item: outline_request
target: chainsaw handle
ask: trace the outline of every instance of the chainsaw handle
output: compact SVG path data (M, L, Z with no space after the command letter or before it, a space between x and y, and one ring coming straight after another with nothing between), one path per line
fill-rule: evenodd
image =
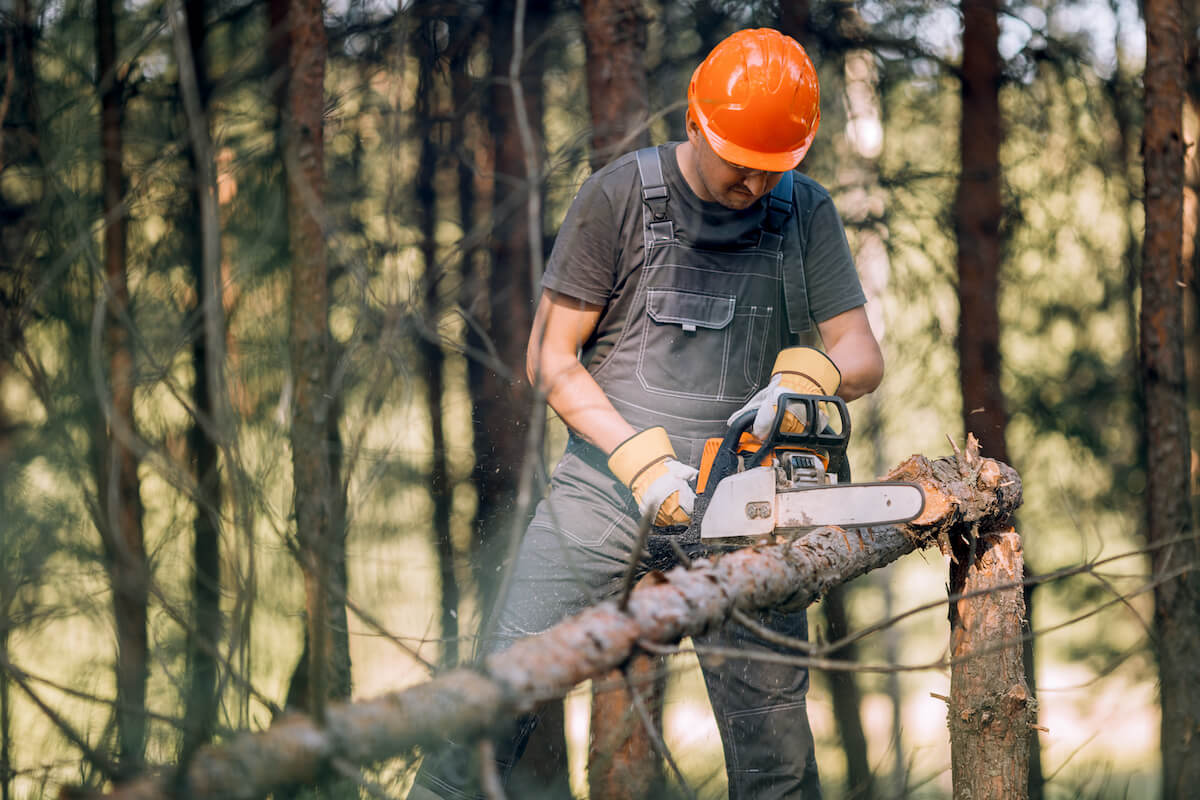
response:
M784 393L778 397L775 416L769 432L760 449L749 457L746 463L747 468L757 467L777 445L787 445L825 449L831 456L844 454L851 431L850 415L844 400L836 396ZM835 432L831 429L819 430L810 422L804 431L797 433L782 432L782 423L790 407L797 404L805 406L806 420L815 421L820 420L820 405L824 404L837 412L840 424ZM740 416L734 425L743 422ZM728 435L722 443L723 448L728 440ZM748 428L747 424L737 435ZM735 452L737 438L734 442Z
M844 482L849 480L848 463L846 456L846 448L850 433L850 418L844 400L835 396L783 393L778 397L776 413L770 432L757 451L746 456L745 469L758 467L777 445L787 445L824 451L829 461L829 469ZM709 493L722 478L739 471L738 455L742 434L750 431L758 409L750 408L731 421L713 458L705 491ZM819 404L824 403L836 409L841 424L839 432L807 431L799 433L780 433L780 427L789 405L798 402L805 405L809 419L818 419Z

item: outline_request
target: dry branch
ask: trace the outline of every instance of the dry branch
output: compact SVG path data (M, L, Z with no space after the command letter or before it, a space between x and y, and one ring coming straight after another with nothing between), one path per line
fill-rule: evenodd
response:
M245 733L198 753L188 772L186 792L190 797L256 798L279 786L314 781L329 763L370 764L452 736L460 740L479 736L542 699L564 695L577 683L620 666L635 653L639 642L669 644L724 623L734 611L807 606L831 587L887 564L908 553L975 528L991 529L1003 523L1020 502L1022 486L1014 470L990 459L981 459L972 450L932 462L921 456L913 456L888 475L889 480L912 480L924 486L927 506L921 518L907 525L857 530L820 528L794 541L776 540L651 575L633 591L623 612L613 600L591 607L539 635L520 640L504 651L490 656L478 669L460 668L413 687L370 700L328 706L324 728L302 715L290 715L260 733ZM170 792L162 777L149 775L115 789L112 798L164 798Z

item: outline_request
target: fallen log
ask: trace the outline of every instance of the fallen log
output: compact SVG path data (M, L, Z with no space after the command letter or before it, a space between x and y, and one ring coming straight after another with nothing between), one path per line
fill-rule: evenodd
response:
M969 453L932 461L915 455L887 475L888 480L911 480L924 486L927 501L922 517L906 525L857 530L823 527L793 541L774 540L650 576L633 590L623 611L615 601L603 602L569 618L541 634L523 639L474 668L459 668L418 685L369 700L329 705L324 727L299 714L287 715L264 731L242 734L199 751L183 775L149 774L115 788L108 797L147 800L178 796L256 799L283 785L312 783L330 767L372 764L451 737L461 740L478 737L544 699L563 696L578 683L618 667L637 652L638 642L667 645L724 623L733 611L807 606L833 586L890 563L912 550L948 541L965 530L996 528L1021 504L1021 484L1016 472L1007 465Z

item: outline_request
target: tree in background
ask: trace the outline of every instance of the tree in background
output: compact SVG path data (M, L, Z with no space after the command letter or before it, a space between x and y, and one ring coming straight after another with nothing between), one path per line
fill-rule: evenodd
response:
M335 370L338 354L329 329L330 284L325 225L324 131L326 38L321 0L272 0L270 16L286 60L276 65L283 87L280 141L286 185L291 294L289 332L292 391L291 435L296 528L296 554L305 579L306 617L305 653L294 671L287 701L322 720L327 699L349 697L351 685L349 648L345 601L347 578L345 558L345 491L341 475L341 445L340 436L341 386Z
M220 248L216 208L214 164L209 125L212 91L206 47L207 25L205 0L190 0L184 5L186 36L176 33L177 49L180 78L179 93L184 112L182 128L188 132L187 158L191 180L184 218L181 225L197 295L190 328L193 373L192 397L193 415L187 436L195 489L192 558L193 562L191 622L187 633L188 685L185 714L189 729L183 741L181 763L185 765L196 748L210 737L219 709L217 690L217 650L222 639L220 542L223 495L219 464L219 426L224 421L218 410L222 390L224 322L219 274Z
M1140 346L1140 374L1143 390L1147 480L1146 495L1146 532L1156 581L1154 627L1159 669L1163 798L1189 797L1200 780L1200 689L1193 672L1200 658L1200 575L1195 568L1200 559L1200 550L1194 538L1189 498L1191 461L1184 352L1182 247L1184 52L1182 4L1176 0L1151 0L1146 6L1145 123L1142 136L1145 165L1145 232L1141 281Z
M443 407L446 381L445 360L439 328L442 306L441 293L449 275L440 258L437 239L438 199L435 180L443 154L439 132L447 127L444 121L455 112L445 108L441 99L439 73L443 73L446 66L443 54L439 52L439 28L446 23L435 14L435 3L416 6L418 19L413 32L413 41L418 63L418 79L415 124L420 149L415 190L421 242L420 315L423 323L418 334L417 348L430 422L431 457L429 488L433 500L432 531L437 554L441 596L441 665L445 668L456 666L459 660L458 643L459 585L455 570L456 557L451 528L453 489L450 479Z
M488 270L484 290L467 309L475 314L467 344L476 456L477 528L473 557L484 610L492 607L499 586L496 579L513 536L524 530L525 520L513 517L532 510L518 508L522 474L536 465L541 443L531 448L529 430L541 431L545 412L524 375L525 350L532 319L535 292L539 291L544 246L541 228L544 100L542 82L550 9L545 0L492 0L489 16L491 79L488 100L492 189Z
M92 443L97 494L96 523L104 546L105 562L112 588L117 639L117 697L115 711L120 770L128 774L141 768L146 736L145 700L148 671L148 611L150 575L145 549L133 408L135 372L127 271L127 232L126 179L123 162L124 79L118 57L116 3L112 0L99 0L96 5L97 72L101 105L100 128L104 222L103 268L96 301L103 307L103 352L106 372L95 373L96 413Z
M37 112L33 58L37 32L28 0L20 0L9 13L0 13L0 71L5 77L0 102L0 385L24 345L24 327L30 315L35 259L34 235L39 220L40 180L28 197L15 196L4 172L12 167L23 168L37 163ZM20 462L15 425L10 416L6 399L0 394L0 473L9 475L0 487L0 519L7 521L0 529L0 800L12 799L14 770L13 685L5 665L10 663L9 640L21 621L17 601L22 590L36 582L45 551L28 546L40 532L35 521L27 516L20 501L17 470L7 468Z
M640 0L582 0L583 30L587 56L585 65L592 130L590 156L591 169L596 171L620 154L649 144L649 104L644 54L647 42L646 10Z

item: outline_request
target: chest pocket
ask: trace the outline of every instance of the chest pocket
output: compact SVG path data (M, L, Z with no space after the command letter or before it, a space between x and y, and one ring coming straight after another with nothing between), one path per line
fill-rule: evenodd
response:
M736 295L667 288L648 288L646 295L646 319L635 371L643 388L649 392L670 397L743 402L750 398L760 383L774 310L772 305L737 304Z

